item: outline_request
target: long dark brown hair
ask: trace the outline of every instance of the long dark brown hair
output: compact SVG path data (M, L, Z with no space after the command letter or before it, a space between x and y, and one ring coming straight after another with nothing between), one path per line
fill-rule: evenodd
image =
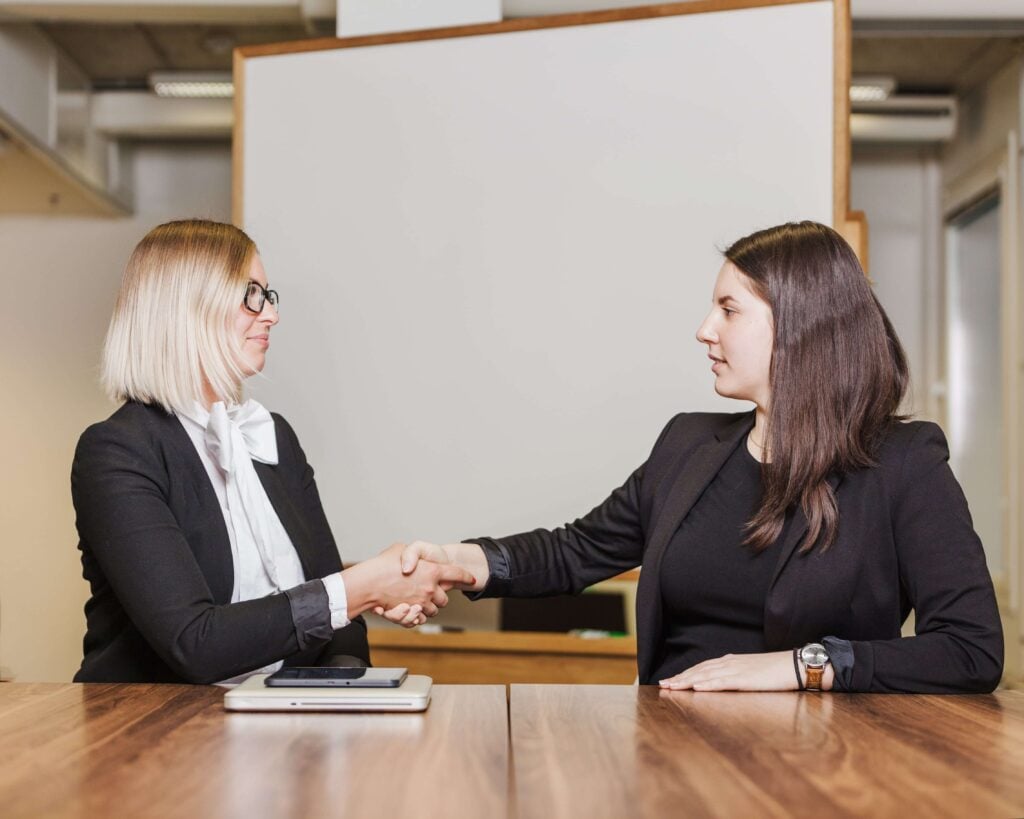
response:
M749 278L754 292L771 306L774 325L774 344L770 368L770 398L764 442L771 461L763 464L764 492L760 506L747 525L746 543L760 551L775 542L782 531L787 511L799 503L809 527L799 549L804 553L818 544L823 551L836 541L839 522L835 495L827 480L830 474L850 472L874 465L876 452L887 426L901 417L896 414L910 381L905 353L886 314L876 298L854 252L840 235L827 226L807 221L765 229L740 239L723 252L725 257Z

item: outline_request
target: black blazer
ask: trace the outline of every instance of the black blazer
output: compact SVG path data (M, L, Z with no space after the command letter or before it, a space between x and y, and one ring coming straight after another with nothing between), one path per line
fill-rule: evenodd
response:
M129 402L105 421L89 427L80 438L73 463L71 480L84 576L92 592L85 609L87 623L83 661L74 681L212 683L284 659L287 665L316 665L339 653L370 661L363 618L336 632L331 629L327 593L320 579L343 568L319 498L312 471L289 424L274 414L279 461L276 466L253 462L265 491L297 551L307 582L282 594L231 604L234 573L229 537L219 501L194 445L178 419L156 407Z
M878 466L831 478L839 509L839 539L826 551L796 552L808 524L798 509L782 543L773 547L779 551L764 610L764 637L769 651L784 650L831 635L851 641L855 659L850 690L892 692L990 692L1002 674L1003 650L1002 631L991 580L963 493L948 466L948 450L942 430L932 422L893 423L878 453ZM498 539L480 538L493 573L483 596L536 596L578 592L596 582L642 564L637 596L638 667L640 682L647 683L660 662L663 643L660 563L667 544L687 513L753 425L754 413L730 414L678 414L665 428L646 463L602 504L576 522L553 531L540 530ZM913 608L918 636L901 639L899 628Z

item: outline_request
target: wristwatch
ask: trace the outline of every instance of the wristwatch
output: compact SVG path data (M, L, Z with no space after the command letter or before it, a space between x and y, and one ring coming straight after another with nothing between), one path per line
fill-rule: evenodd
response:
M830 660L829 656L824 646L819 643L808 643L800 649L799 656L806 673L806 690L821 691L824 671Z

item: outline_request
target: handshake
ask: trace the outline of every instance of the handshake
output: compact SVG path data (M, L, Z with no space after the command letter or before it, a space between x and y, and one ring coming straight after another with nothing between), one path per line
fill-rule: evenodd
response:
M489 572L483 551L479 545L461 543L442 546L421 541L407 545L397 542L377 556L348 568L343 572L351 617L368 609L392 622L408 627L419 625L437 614L448 602L447 592L452 589L481 590L486 584Z

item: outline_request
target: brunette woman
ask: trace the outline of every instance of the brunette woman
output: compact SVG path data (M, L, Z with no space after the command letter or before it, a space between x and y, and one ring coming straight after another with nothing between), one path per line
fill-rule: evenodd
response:
M711 310L696 335L707 348L718 394L755 404L750 413L680 413L665 427L646 462L592 512L562 528L441 546L419 542L407 548L403 564L411 570L420 558L463 565L475 575L480 596L536 596L576 592L642 563L637 598L638 679L676 690L826 690L892 692L990 692L1002 673L1003 640L993 587L963 493L949 467L946 439L935 423L905 421L897 414L909 380L904 351L851 249L835 230L805 221L756 232L729 246L714 288ZM916 635L902 638L901 626L913 610ZM414 610L401 610L406 625L423 617Z

